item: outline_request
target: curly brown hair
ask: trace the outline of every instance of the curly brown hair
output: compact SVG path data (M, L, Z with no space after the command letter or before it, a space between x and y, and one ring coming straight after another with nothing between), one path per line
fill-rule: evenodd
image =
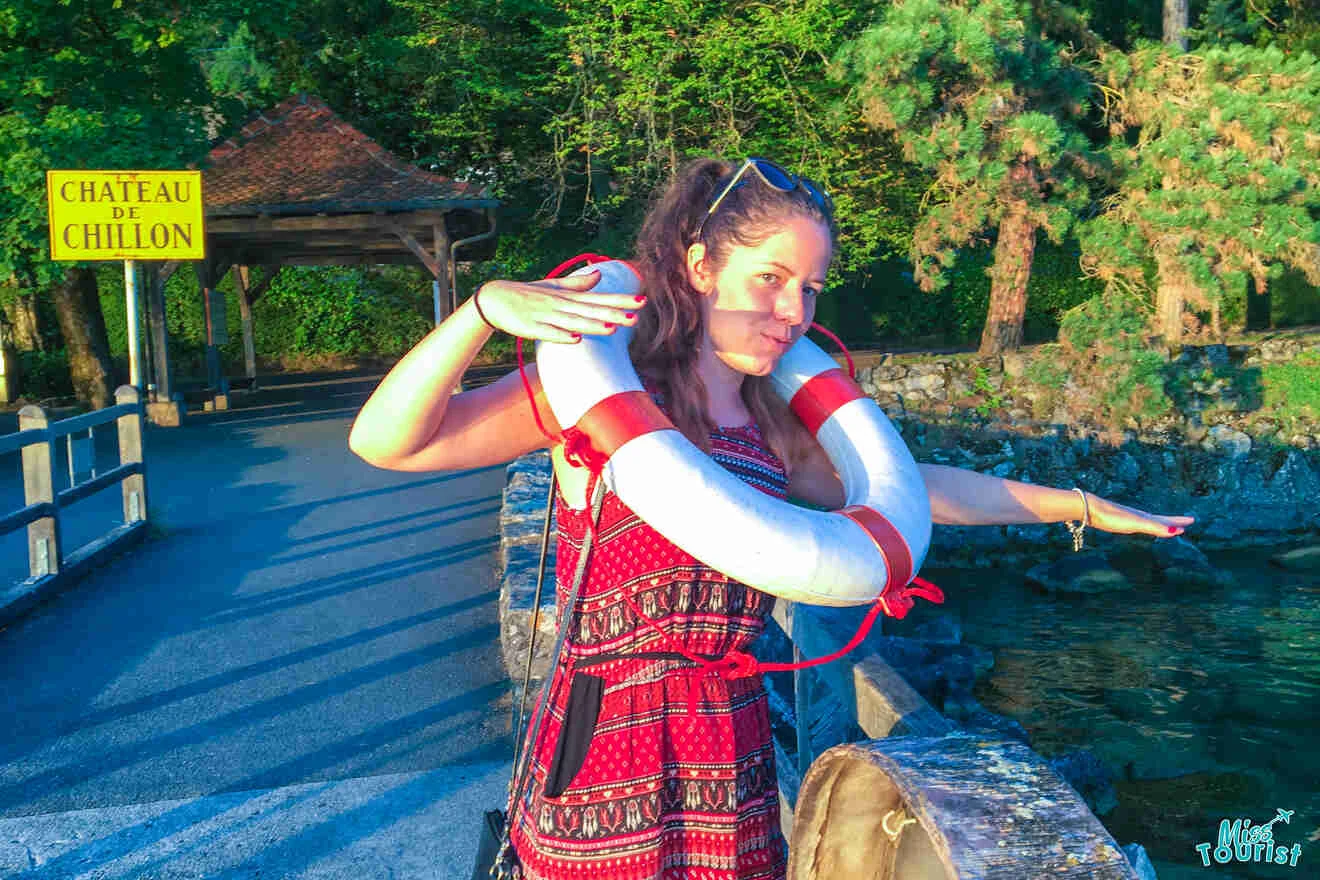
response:
M827 226L832 244L837 243L837 226L801 186L787 193L765 184L756 174L746 173L738 186L725 197L715 212L706 218L711 203L742 164L705 158L684 164L648 210L634 246L634 262L641 274L649 306L640 313L629 351L637 371L659 383L679 431L709 455L709 432L717 427L707 414L708 393L696 367L706 328L701 295L689 282L685 258L704 219L701 238L713 272L721 271L735 245L755 248L781 229L785 220L796 215ZM768 377L748 375L741 386L741 396L772 449L790 471L815 441L773 390Z

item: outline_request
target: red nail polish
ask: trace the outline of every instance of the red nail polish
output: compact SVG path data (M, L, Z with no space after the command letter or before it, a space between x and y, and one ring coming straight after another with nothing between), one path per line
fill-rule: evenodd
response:
M626 313L625 318L627 319L631 319L635 317L634 313Z
M636 295L635 300L639 303L643 303L646 301L646 297L642 295Z
M607 321L604 325L607 329L612 328L615 326L613 323L609 323Z
M572 333L572 339L575 341L580 341L581 339L581 335L576 333Z
M1168 527L1168 534L1172 535L1176 534L1177 530L1177 528L1173 526L1169 526L1171 527Z

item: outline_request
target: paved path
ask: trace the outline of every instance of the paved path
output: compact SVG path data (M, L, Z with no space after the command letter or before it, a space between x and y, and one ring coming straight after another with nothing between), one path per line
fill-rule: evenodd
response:
M114 561L0 632L0 877L67 878L284 877L451 877L470 869L480 808L501 800L511 752L507 680L499 658L494 567L503 466L452 474L395 473L371 468L348 451L345 440L353 417L379 378L378 374L269 379L228 413L191 413L183 429L148 428L146 443L149 506L166 533ZM66 546L75 547L118 514L116 489L91 499L66 531ZM0 507L11 510L16 476L8 470L0 478ZM20 536L0 547L12 566L15 544L26 559Z

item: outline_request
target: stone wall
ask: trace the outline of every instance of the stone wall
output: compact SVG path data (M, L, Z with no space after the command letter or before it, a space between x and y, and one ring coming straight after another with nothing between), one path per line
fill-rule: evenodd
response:
M1072 419L1061 405L1045 420L1032 418L1044 393L1023 378L1032 355L1030 348L990 360L967 355L889 356L859 372L859 383L887 412L919 461L949 465L1025 482L1067 488L1078 486L1113 500L1153 512L1196 517L1186 537L1206 548L1295 542L1320 527L1320 422L1297 420L1286 429L1226 379L1200 380L1205 369L1250 369L1261 364L1288 362L1304 352L1320 352L1320 335L1270 339L1252 345L1187 347L1168 362L1191 390L1181 409L1154 423L1118 431ZM938 529L927 564L977 567L1020 564L1025 556L1069 548L1071 538L1062 524ZM1087 542L1105 549L1124 539L1087 531ZM978 370L981 381L1001 403L992 412L986 404L987 393L978 393Z
M522 456L509 464L500 517L499 598L502 655L513 684L514 706L518 705L527 668L528 644L532 628L541 546L550 482L550 461L548 452L542 451ZM541 595L541 611L537 617L528 711L547 669L556 638L555 577L555 530L552 522Z

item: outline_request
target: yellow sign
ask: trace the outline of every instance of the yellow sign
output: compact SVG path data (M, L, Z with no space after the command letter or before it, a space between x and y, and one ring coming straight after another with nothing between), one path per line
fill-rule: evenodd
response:
M206 256L200 171L47 171L51 259L56 261L139 260L201 260Z

